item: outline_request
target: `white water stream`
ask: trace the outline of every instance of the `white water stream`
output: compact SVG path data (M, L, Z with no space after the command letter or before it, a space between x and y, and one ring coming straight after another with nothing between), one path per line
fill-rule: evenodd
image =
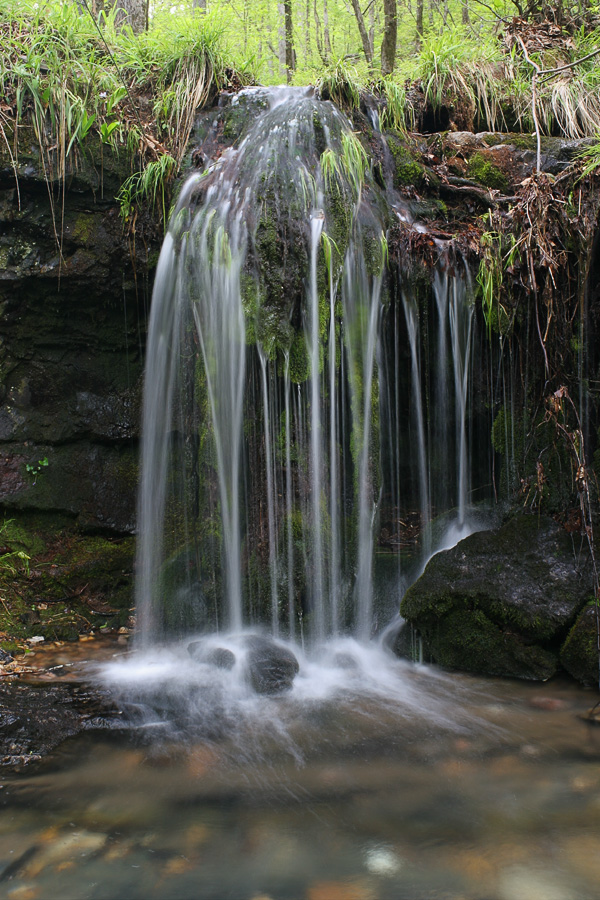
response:
M468 274L451 266L442 247L429 297L414 291L410 280L400 273L402 313L393 313L393 341L387 339L391 303L384 286L387 240L371 182L361 183L345 159L351 136L349 125L334 107L299 89L254 89L235 98L235 105L256 104L244 135L206 174L192 176L183 188L160 258L151 316L145 393L137 589L139 655L117 673L136 692L143 683L177 683L177 694L200 715L192 695L231 696L239 704L249 689L244 661L249 648L240 634L265 628L301 661L293 692L327 690L340 685L380 683L382 694L416 709L395 661L368 641L397 613L402 580L399 553L394 583L378 578L380 518L384 504L394 532L401 535L403 507L418 509L418 552L413 553L413 577L435 551L470 533L469 395L473 310ZM223 669L202 663L213 646L232 653L236 663ZM437 315L437 345L426 353L427 315ZM280 260L290 254L289 267L305 263L302 278L290 283ZM191 640L204 648L192 662L186 649ZM449 510L444 526L434 534L432 519ZM341 654L335 649L344 639L353 641ZM295 228L295 247L283 233ZM140 704L151 702L142 689Z

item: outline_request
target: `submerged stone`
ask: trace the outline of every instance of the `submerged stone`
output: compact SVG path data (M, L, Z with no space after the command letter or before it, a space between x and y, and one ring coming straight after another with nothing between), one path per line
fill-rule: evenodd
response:
M298 660L292 651L270 639L254 634L247 639L248 650L246 660L247 677L253 689L260 694L275 694L290 689L294 679L299 670Z
M462 541L454 548L434 556L421 577L408 591L402 603L401 612L422 634L426 648L437 663L471 672L541 680L551 677L558 667L558 652L561 640L592 592L591 565L587 557L576 558L570 535L549 517L521 516L510 521L496 531L476 533Z
M47 756L66 739L85 731L102 731L123 729L122 713L103 691L72 684L34 685L13 682L0 684L0 766L19 770Z

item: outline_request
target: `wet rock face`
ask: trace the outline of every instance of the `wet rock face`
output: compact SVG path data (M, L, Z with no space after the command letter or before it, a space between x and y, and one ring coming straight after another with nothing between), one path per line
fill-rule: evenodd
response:
M401 614L418 628L433 659L442 665L471 672L546 681L559 666L559 650L579 612L593 594L591 563L586 555L576 557L571 536L550 518L521 515L494 531L477 533L462 541L453 549L438 554L431 560L422 576L407 592L401 606Z
M124 159L113 158L109 150L92 145L66 173L64 215L62 220L62 184L57 178L49 187L61 200L52 210L35 137L23 126L19 139L18 187L5 146L0 151L0 470L2 474L0 503L9 508L67 513L86 529L106 529L122 533L133 531L137 480L136 444L139 432L141 386L149 258L158 247L129 246L114 197L130 171Z
M247 639L248 649L246 659L246 668L248 680L255 691L260 694L275 694L290 689L299 668L298 662L291 650L265 637L254 635Z
M0 766L18 770L45 757L67 738L88 730L109 730L123 727L121 713L106 695L88 688L69 685L36 686L22 683L0 684Z

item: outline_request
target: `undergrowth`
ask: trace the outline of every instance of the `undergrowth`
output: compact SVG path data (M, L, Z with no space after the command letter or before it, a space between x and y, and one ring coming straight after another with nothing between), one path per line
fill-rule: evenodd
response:
M331 99L350 112L359 107L362 92L369 89L381 98L382 127L400 131L422 130L428 112L439 128L450 127L464 130L519 131L529 133L534 130L532 65L527 57L543 72L536 85L535 114L542 134L578 138L594 135L600 131L600 55L591 55L600 47L600 30L581 28L572 34L545 23L528 23L516 20L499 32L477 36L459 27L448 28L440 34L434 31L425 36L419 50L402 61L394 74L374 81L358 68L340 60L322 71L316 86L325 99Z
M123 214L131 213L133 203L148 199L165 212L165 186L179 168L198 108L233 77L239 82L252 77L247 73L234 72L226 65L221 32L210 17L180 16L158 28L135 36L130 28L116 29L114 11L100 13L97 20L78 10L76 3L60 2L46 5L0 0L0 138L9 154L16 176L19 159L19 133L23 125L32 125L39 146L41 166L47 181L63 183L68 169L77 169L78 157L94 139L129 158L134 179L123 196ZM53 213L56 238L60 245L60 226L57 212Z

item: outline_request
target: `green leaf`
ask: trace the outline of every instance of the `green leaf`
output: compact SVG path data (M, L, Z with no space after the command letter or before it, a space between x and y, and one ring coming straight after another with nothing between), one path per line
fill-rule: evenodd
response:
M119 121L114 121L106 124L106 122L102 123L100 131L102 143L109 143L110 138L113 133L119 126Z
M107 115L111 114L115 106L127 95L127 91L124 86L120 86L115 89L110 96L107 101Z

